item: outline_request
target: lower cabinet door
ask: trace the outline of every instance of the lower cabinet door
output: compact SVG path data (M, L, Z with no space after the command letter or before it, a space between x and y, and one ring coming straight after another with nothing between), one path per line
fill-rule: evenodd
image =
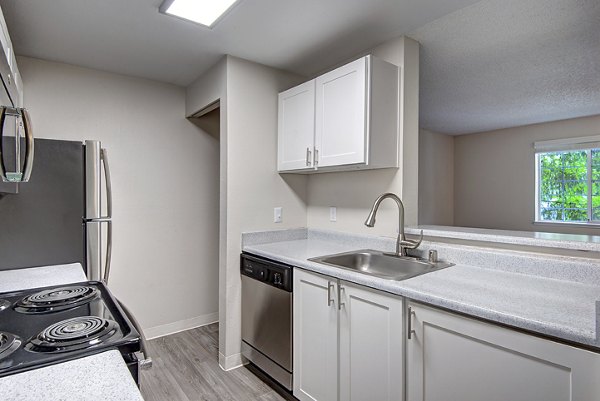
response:
M293 395L301 401L336 401L338 397L338 328L337 279L303 271L299 269L294 269L293 316Z
M399 297L343 282L340 282L340 298L342 302L340 312L340 401L403 401L404 395L403 348L404 344L403 325L403 299Z
M407 387L408 401L568 401L591 401L600 399L600 355L595 353L450 313L410 302L408 316L412 330L411 339L407 340Z

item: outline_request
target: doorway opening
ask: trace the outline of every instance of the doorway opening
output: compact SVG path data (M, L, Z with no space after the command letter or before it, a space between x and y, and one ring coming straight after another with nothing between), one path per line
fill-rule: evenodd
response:
M201 236L204 240L197 246L201 248L202 258L198 262L198 268L202 270L202 282L198 291L203 294L197 298L202 303L199 307L201 313L205 316L212 316L212 319L200 323L204 325L219 321L220 304L219 291L221 228L221 215L222 211L220 191L221 159L220 138L221 120L220 102L216 101L190 116L188 120L198 128L198 133L201 137L204 150L198 161L198 177L205 177L200 181L194 181L194 174L190 175L191 181L189 185L202 185L202 198L198 205L201 209L202 221L190 222L197 226Z

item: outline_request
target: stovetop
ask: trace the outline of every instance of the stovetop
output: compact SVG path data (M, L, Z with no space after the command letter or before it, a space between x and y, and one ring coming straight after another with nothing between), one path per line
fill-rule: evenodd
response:
M111 349L117 349L124 355L140 351L140 336L105 285L99 282L90 281L80 283L27 290L0 294L0 377L48 365L67 361Z

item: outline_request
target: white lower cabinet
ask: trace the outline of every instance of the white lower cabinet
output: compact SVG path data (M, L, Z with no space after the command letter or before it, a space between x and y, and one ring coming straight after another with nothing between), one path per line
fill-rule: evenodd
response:
M595 353L450 313L409 302L409 329L412 329L411 339L407 340L407 401L568 401L591 401L600 399L600 355Z
M339 338L340 351L339 362L340 400L363 401L402 401L404 396L403 351L403 298L387 294L349 283L341 282L340 294L343 303L339 316L340 333Z
M325 276L308 273L294 268L293 289L293 393L295 397L302 401L316 400L325 401L338 399L338 351L337 280Z
M340 400L347 401L402 401L404 392L403 353L403 302L402 298L338 280L330 277L294 269L294 314L294 396L301 400L335 401Z

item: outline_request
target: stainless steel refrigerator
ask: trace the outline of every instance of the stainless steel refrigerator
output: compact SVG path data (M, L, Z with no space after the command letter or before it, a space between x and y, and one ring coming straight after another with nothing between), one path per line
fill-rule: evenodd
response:
M38 138L34 140L35 154L31 175L27 182L0 184L0 270L5 270L80 262L88 279L107 282L110 269L112 246L112 193L107 151L103 149L99 141L91 140L83 142L43 139ZM145 337L140 325L127 307L119 301L120 305L141 335L141 348L144 358L139 360L141 368L149 368L153 362L148 355ZM2 137L4 150L14 147L14 139Z
M35 157L29 182L0 186L0 270L80 262L90 280L102 280L109 270L112 244L112 226L111 217L112 209L110 176L106 150L102 149L100 141L63 141L36 138L35 143Z

